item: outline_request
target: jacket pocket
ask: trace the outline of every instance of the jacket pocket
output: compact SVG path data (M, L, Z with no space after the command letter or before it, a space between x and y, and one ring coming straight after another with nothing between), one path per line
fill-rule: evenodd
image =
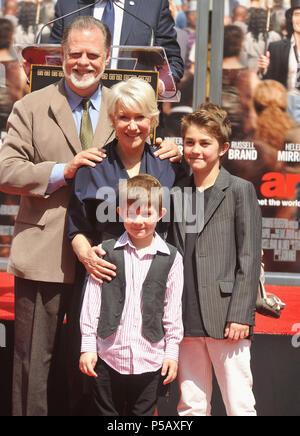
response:
M47 216L50 210L46 209L41 209L33 207L27 207L21 204L18 215L16 219L16 223L21 223L34 225L42 227L46 225L47 220Z
M229 282L221 281L219 282L220 288L220 290L222 294L232 294L233 286L234 285L233 282Z

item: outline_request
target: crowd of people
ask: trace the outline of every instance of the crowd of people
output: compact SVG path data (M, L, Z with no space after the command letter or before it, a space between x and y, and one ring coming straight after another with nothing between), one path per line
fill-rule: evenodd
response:
M58 21L43 32L42 42L61 44L64 78L36 92L29 92L27 79L12 49L15 43L33 44L42 26L54 17L61 17L78 8L78 2L69 0L26 1L6 0L2 5L0 24L0 61L4 69L5 86L0 88L1 128L5 133L0 151L0 190L21 199L7 271L15 276L15 341L13 381L13 416L47 416L50 412L50 393L59 352L64 348L70 415L77 415L83 412L103 416L153 416L159 399L178 375L180 393L179 416L198 416L211 414L212 366L215 370L228 416L256 416L250 360L258 284L261 266L261 214L253 184L231 174L222 166L232 138L260 137L272 147L281 146L265 133L268 117L281 119L274 138L283 142L287 131L296 126L295 114L288 115L288 94L297 97L295 74L289 68L287 82L281 85L273 74L273 47L290 39L289 16L292 21L293 46L297 48L300 1L293 0L286 17L282 1L275 1L269 32L265 32L269 17L268 12L258 1L225 1L225 24L222 107L204 102L195 112L191 108L191 93L183 91L191 87L196 43L197 1L162 0L129 2L138 19L123 12L124 0L99 2L82 14L75 14ZM155 93L149 84L137 78L121 82L109 89L100 84L104 69L110 65L112 45L150 45L152 27L156 32L156 44L165 48L174 81L182 91L182 103L191 109L176 122L183 141L184 163L175 143L159 138L155 148L148 140L153 130L172 109L158 106ZM169 207L165 205L162 191L171 192ZM15 78L9 70L10 63L15 65ZM193 216L177 215L188 209ZM272 98L272 84L278 93ZM144 18L150 26L145 32Z
M253 105L253 97L255 88L261 80L270 79L278 81L284 85L287 102L286 110L296 126L300 119L299 113L300 95L296 85L291 82L287 82L287 68L289 64L289 42L292 33L289 14L285 17L291 3L280 0L275 0L271 11L267 10L267 5L265 1L235 0L225 2L224 35L224 46L222 100L222 107L228 111L233 127L233 136L235 140L249 139L254 133L257 114ZM192 112L193 102L194 68L196 48L195 36L196 32L196 10L197 2L171 2L177 31L185 68L184 76L179 85L182 92L181 102L173 105L166 103L163 108L166 118L166 136L175 137L180 136L178 123L183 115ZM295 64L288 78L296 77ZM276 49L278 53L269 57ZM279 51L281 46L286 48Z
M11 0L7 1L2 1L2 17L11 21L15 28L14 41L17 44L30 44L34 43L37 35L42 25L52 20L54 17L55 0L38 1L26 0ZM43 36L43 42L47 42L49 37L50 31L45 28L45 33Z

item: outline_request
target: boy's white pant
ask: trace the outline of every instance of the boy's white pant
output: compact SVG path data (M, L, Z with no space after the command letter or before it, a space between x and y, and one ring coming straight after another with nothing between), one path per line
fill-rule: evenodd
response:
M217 340L209 338L184 338L180 346L179 365L178 377L181 396L178 408L178 412L180 416L209 416L211 412L212 382L212 364L214 369L228 416L256 416L255 404L255 400L252 389L253 381L250 365L250 353L251 341L247 340L243 340L236 342L225 340Z

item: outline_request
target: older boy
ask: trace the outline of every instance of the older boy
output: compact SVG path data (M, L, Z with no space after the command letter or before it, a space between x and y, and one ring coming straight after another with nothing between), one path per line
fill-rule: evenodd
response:
M164 242L155 231L156 224L164 216L165 210L162 206L162 187L156 179L148 175L140 175L132 178L120 185L120 204L118 212L124 221L126 232L117 240L104 241L102 245L106 252L106 259L117 266L117 276L110 282L104 281L102 285L90 278L86 289L81 316L82 342L80 364L81 371L94 378L93 387L93 400L96 414L103 416L119 416L125 414L131 416L153 416L162 380L165 386L176 378L179 347L183 334L181 301L183 285L183 271L182 258L175 248Z
M192 187L191 201L195 203L199 197L199 191L204 193L204 220L202 229L194 231L183 222L173 222L170 237L184 258L184 279L183 306L184 338L180 346L179 370L178 375L181 393L181 397L178 409L180 415L211 415L212 377L213 365L228 415L233 416L256 415L254 398L252 390L252 376L250 366L250 337L255 320L255 305L257 293L261 258L261 216L253 184L231 175L221 166L221 159L228 150L231 127L227 114L216 105L209 103L201 106L198 111L185 117L182 123L182 134L184 141L184 156L194 175L182 181L180 188ZM177 190L173 197L175 211L181 209L182 195Z

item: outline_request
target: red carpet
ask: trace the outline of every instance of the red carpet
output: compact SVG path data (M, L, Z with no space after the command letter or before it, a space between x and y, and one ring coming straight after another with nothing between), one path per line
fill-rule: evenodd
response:
M14 277L6 273L0 273L0 320L14 320Z
M257 313L256 320L256 326L255 331L256 333L273 334L282 334L284 335L295 334L295 330L292 329L295 325L300 323L300 288L298 287L266 286L266 291L274 294L278 296L286 305L285 309L282 312L280 319L274 319L262 316ZM299 331L299 328L296 330Z
M300 323L300 288L294 287L266 286L267 291L275 294L287 305L282 314L280 319L278 320L258 315L257 314L256 321L255 333L288 335L296 332L292 329L295 325ZM0 320L14 320L14 295L13 291L14 287L14 277L6 273L0 273Z

